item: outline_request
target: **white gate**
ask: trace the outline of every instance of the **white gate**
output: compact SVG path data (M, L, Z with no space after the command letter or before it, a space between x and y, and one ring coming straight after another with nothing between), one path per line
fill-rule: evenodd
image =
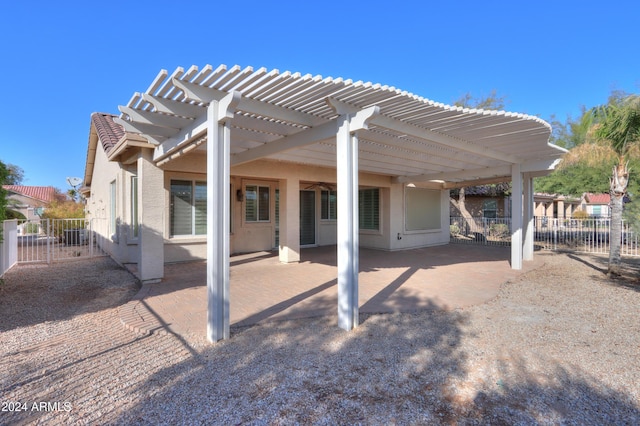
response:
M56 261L91 257L96 256L105 256L104 252L100 249L93 230L93 222L86 219L43 219L32 221L25 221L18 224L17 250L18 263L44 262L49 263Z

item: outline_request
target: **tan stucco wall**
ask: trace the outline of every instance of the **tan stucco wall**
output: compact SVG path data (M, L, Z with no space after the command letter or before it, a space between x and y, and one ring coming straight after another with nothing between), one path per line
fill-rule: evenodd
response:
M91 182L91 191L85 206L86 217L91 220L91 224L97 238L98 244L118 262L122 264L137 262L137 241L131 236L130 215L130 202L131 196L130 177L135 175L135 166L123 166L116 162L110 162L100 145L96 151L95 164ZM110 229L110 202L111 198L110 183L116 180L116 221L117 225L115 231Z
M231 168L231 252L236 253L272 249L276 247L275 210L275 193L282 180L295 179L300 181L299 188L306 189L314 183L323 182L336 187L336 173L334 169L266 160L260 160ZM449 213L448 191L441 191L441 229L417 232L407 232L404 228L404 184L392 184L389 177L360 173L359 180L360 187L376 187L381 189L380 231L361 231L360 236L360 245L364 247L393 250L421 247L448 243L449 239L448 229ZM165 261L170 262L206 258L206 237L169 237L169 214L168 201L165 204ZM244 201L236 200L236 191L241 189L244 195L246 185L261 185L270 187L270 221L262 223L246 223L244 216ZM168 200L168 190L172 179L182 179L198 181L206 181L206 156L201 152L180 157L165 166L165 198ZM317 220L316 245L331 245L336 243L336 222L320 220L320 189L316 189L316 214ZM287 208L285 200L280 196L280 209Z

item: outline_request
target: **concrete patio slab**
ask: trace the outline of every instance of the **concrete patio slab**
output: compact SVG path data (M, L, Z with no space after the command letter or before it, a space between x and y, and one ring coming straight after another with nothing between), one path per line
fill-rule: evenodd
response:
M451 245L393 252L365 249L360 249L359 304L361 313L412 312L431 309L455 309L483 303L495 297L502 284L524 272L542 265L541 261L524 262L522 271L511 270L509 262L510 249L504 247ZM336 246L302 249L300 264L280 264L277 252L261 252L232 256L230 269L230 326L246 326L267 321L294 319L322 316L337 317ZM195 262L165 265L165 277L161 283L143 285L137 296L120 309L120 319L127 328L140 333L168 333L182 335L204 335L206 331L207 303L206 292L206 262Z

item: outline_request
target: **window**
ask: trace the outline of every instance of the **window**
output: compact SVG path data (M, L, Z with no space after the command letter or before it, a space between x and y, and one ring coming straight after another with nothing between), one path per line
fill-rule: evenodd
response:
M358 196L359 198L359 230L379 230L379 188L374 188L372 189L365 189L359 190Z
M405 229L408 231L419 231L441 229L441 210L440 191L421 188L415 188L407 187L405 190Z
M321 190L321 220L337 220L337 196L336 191Z
M602 206L600 205L594 205L592 208L592 212L593 216L602 216Z
M131 235L134 239L138 237L139 224L138 219L138 180L137 176L131 176L131 216L130 220L131 228Z
M270 214L270 190L269 186L247 185L245 188L245 222L268 222L270 219L269 212Z
M183 180L172 180L170 191L170 236L185 235L206 235L206 215L207 211L206 182L195 182Z
M495 200L484 200L483 203L483 217L486 218L497 218L497 201Z
M110 183L110 233L115 236L116 233L116 182L115 180Z

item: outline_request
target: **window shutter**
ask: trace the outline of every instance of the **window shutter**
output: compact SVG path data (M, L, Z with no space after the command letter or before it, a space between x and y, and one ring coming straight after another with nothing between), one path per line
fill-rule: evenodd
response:
M259 210L259 214L258 221L269 221L270 214L269 216L270 205L269 201L270 189L269 187L265 187L259 186L259 201L258 206Z
M359 228L365 230L379 230L379 188L375 188L371 189L359 190Z
M192 235L192 211L191 207L192 201L192 185L190 181L177 181L171 181L170 210L170 231L171 235Z
M195 185L194 208L195 230L194 230L196 235L202 235L206 234L207 228L207 191L206 182L196 182Z
M257 187L252 185L247 185L245 191L245 221L250 222L257 221L258 218L257 213Z

